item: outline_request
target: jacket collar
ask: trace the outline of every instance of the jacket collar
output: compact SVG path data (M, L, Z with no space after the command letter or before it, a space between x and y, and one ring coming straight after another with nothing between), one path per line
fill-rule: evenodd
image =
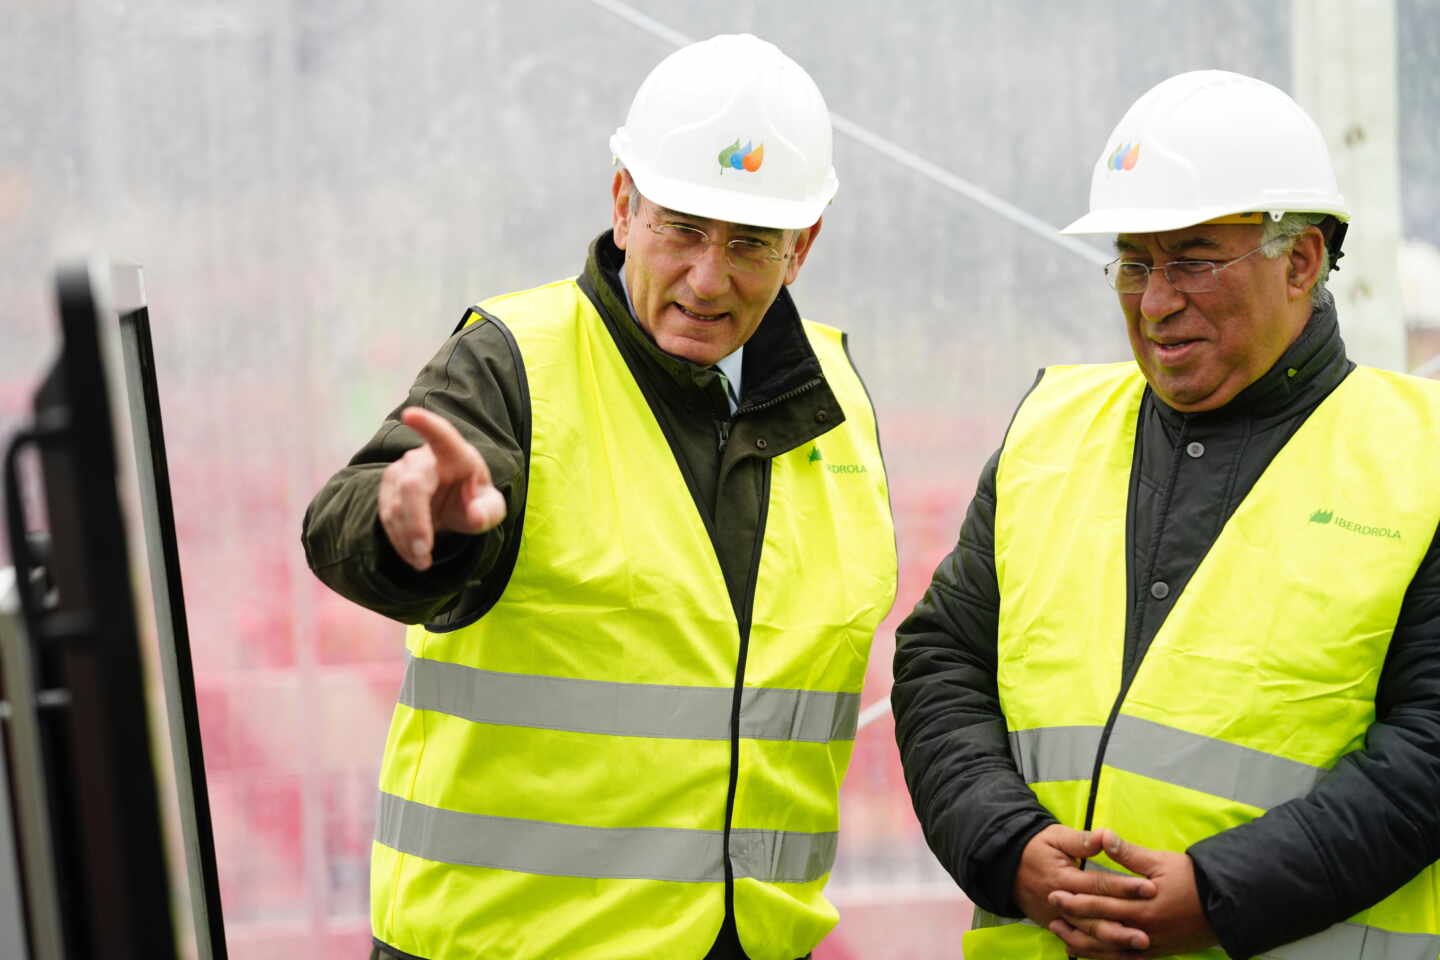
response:
M1338 316L1332 296L1325 296L1313 307L1311 315L1300 335L1265 374L1239 392L1230 402L1215 410L1196 413L1180 413L1154 396L1156 410L1168 425L1176 427L1183 423L1218 422L1240 417L1263 419L1287 416L1298 410L1314 406L1337 386L1354 366L1348 359L1338 326Z

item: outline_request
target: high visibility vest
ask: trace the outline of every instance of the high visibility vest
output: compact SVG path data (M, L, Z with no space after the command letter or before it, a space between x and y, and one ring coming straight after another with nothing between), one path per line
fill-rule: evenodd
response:
M845 422L772 460L749 624L737 620L711 540L667 440L597 312L574 281L565 281L483 303L511 332L521 354L532 412L528 498L515 568L498 603L474 624L446 632L409 629L407 672L385 751L371 881L373 931L380 941L419 958L505 960L702 957L714 941L725 912L726 858L733 868L735 917L740 941L754 960L792 960L809 952L838 919L822 892L836 853L839 786L851 755L871 635L895 598L896 568L893 527L873 411L836 330L807 322L805 328ZM731 804L732 712L738 719L738 767Z
M1149 646L1127 690L1121 690L1127 599L1127 502L1143 380L1135 364L1049 368L1014 417L998 467L994 555L1000 591L997 685L1017 766L1040 801L1066 826L1108 828L1146 847L1178 852L1306 793L1344 754L1360 748L1375 716L1375 690L1404 595L1440 523L1440 384L1364 367L1354 370L1316 409L1272 461L1222 529ZM1274 960L1434 960L1440 953L1440 874L1433 865L1385 900L1342 923L1263 955ZM1062 941L1028 921L1014 923L977 910L977 926L963 942L967 960L1065 958ZM1091 866L1120 871L1103 853ZM1217 948L1185 956L1225 957Z

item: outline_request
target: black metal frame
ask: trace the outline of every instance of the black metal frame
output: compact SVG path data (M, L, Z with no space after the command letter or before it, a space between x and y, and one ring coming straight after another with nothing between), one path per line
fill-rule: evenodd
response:
M40 945L46 955L166 960L177 956L177 921L162 837L165 831L155 758L165 742L152 737L126 521L118 488L120 477L134 473L141 491L156 617L170 626L160 637L173 761L178 774L186 859L200 957L226 957L187 626L147 310L142 306L118 318L104 304L104 281L94 267L61 269L56 283L64 349L35 397L33 426L17 435L5 455L6 524L23 620L23 654L2 661L32 675L4 677L6 688L25 684L24 702L33 715L35 769L14 771L14 777L42 777L46 827L27 831L23 818L18 830L22 864L42 857L54 889L38 889L35 876L21 876L32 918L37 899L53 905L63 930ZM23 496L21 453L32 449L38 454L50 545L42 558L32 546ZM32 953L40 940L29 930ZM9 724L12 738L23 725Z
M172 748L176 756L183 815L189 815L184 840L191 873L197 935L201 937L200 956L218 960L227 960L221 903L187 617L185 609L173 504L150 326L148 307L143 305L119 314L133 429L146 434L134 437L140 485L147 491L146 531L150 546L159 552L159 564L152 562L151 578L157 610L163 605L169 611L168 631L162 629L160 639L170 681L167 700L172 734Z

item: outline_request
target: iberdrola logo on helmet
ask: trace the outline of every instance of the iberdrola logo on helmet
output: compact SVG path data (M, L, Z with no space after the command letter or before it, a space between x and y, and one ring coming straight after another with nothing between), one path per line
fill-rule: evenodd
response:
M738 137L733 143L719 152L718 161L723 173L726 168L751 172L758 171L763 162L764 156L764 148L763 144L754 147L752 141L747 141L742 150Z
M1117 171L1128 171L1134 168L1138 160L1140 149L1140 144L1137 140L1134 144L1121 142L1107 159L1106 166L1110 169Z

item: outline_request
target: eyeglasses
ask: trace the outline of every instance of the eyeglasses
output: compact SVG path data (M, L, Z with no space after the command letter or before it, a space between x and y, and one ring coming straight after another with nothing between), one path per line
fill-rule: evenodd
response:
M759 237L741 236L725 239L713 239L707 231L694 224L676 220L651 220L646 224L659 240L661 246L666 252L678 257L691 256L713 244L721 244L727 262L737 270L751 273L764 271L789 258L790 252L782 253L774 242Z
M1110 285L1120 294L1138 294L1146 291L1151 272L1161 271L1170 285L1182 293L1198 293L1212 291L1218 286L1218 274L1223 270L1265 248L1269 242L1246 253L1226 261L1198 260L1177 260L1155 267L1136 261L1118 259L1105 265L1104 272Z

